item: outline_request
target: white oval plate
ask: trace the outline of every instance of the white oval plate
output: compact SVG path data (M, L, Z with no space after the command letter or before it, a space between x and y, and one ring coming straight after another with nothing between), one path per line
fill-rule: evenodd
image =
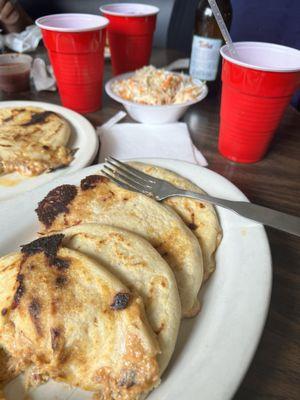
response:
M65 175L87 166L91 163L96 155L98 148L98 139L95 130L88 120L81 115L71 110L61 106L44 102L28 101L4 101L0 103L0 108L13 107L24 107L29 106L36 107L40 107L46 110L52 111L62 116L70 123L72 132L70 137L69 146L74 149L78 149L75 154L74 159L69 166L50 173L40 175L36 177L28 178L23 178L18 174L14 173L3 176L0 176L0 200L10 199L21 193L31 190L56 178L62 175ZM16 183L11 186L4 185L5 182L9 182Z
M271 259L267 238L263 227L259 224L241 217L230 211L217 207L224 235L217 253L217 269L202 292L203 306L199 315L192 319L183 321L174 355L169 368L163 376L161 385L149 396L149 400L229 400L234 394L244 376L257 347L267 314L270 299L272 278ZM96 165L50 183L30 193L26 193L12 201L0 203L0 220L1 232L0 255L4 255L34 238L39 226L34 210L41 199L53 188L63 183L78 184L81 179L100 170L100 166ZM210 194L232 200L247 200L245 196L231 183L223 177L205 168L179 161L156 159L140 159L139 161L155 164L172 170L191 180ZM66 400L76 400L91 399L91 395L76 389L71 389L65 385L50 382L31 392L32 400L50 400L54 398ZM7 400L18 400L24 398L20 394L20 384L18 380L10 383L6 388Z

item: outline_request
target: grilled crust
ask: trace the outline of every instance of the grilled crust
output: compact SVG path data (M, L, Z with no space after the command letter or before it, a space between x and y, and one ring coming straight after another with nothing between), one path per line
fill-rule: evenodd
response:
M71 133L71 129L69 124L63 117L52 111L45 111L44 109L37 107L18 107L16 108L0 108L0 132L10 132L8 131L14 132L18 129L19 134L32 134L36 132L40 132L40 140L43 145L62 146L67 144Z
M57 187L50 191L46 197L38 204L36 211L39 221L43 223L46 228L50 228L56 217L61 214L69 212L69 205L76 196L78 191L76 185L62 185Z
M156 358L159 348L156 338L148 323L143 306L142 300L100 265L77 252L61 247L62 234L41 238L23 247L21 253L15 253L13 267L16 272L13 289L5 297L6 314L0 316L0 343L10 355L14 364L21 370L27 372L28 381L30 385L38 384L50 378L101 394L103 400L139 400L159 383L159 370ZM1 278L5 280L6 270L0 269ZM0 268L4 261L0 258Z
M22 108L6 108L0 109L0 158L1 172L6 173L17 172L23 175L34 176L49 171L69 165L73 158L72 150L66 147L71 133L71 128L67 121L56 113L38 108L28 107Z
M0 400L1 398L1 388L3 388L7 382L8 382L14 378L18 375L18 371L17 370L13 368L13 363L11 358L8 354L4 349L0 347Z
M98 175L92 175L82 180L79 187L72 186L72 190L77 193L72 199L68 196L68 204L66 204L66 193L69 189L64 185L52 190L39 204L36 210L39 220L42 224L42 234L58 231L68 227L84 223L99 223L119 227L138 234L150 242L168 263L175 275L181 299L183 315L189 317L194 315L199 311L197 295L202 282L203 270L203 263L200 245L194 235L177 214L168 207L160 204L146 196L138 193L128 191L117 186L105 177ZM55 193L60 193L59 199L54 203L52 199Z

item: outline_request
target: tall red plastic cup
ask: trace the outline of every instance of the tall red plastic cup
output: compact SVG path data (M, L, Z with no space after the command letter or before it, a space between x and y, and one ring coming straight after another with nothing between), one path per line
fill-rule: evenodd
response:
M61 99L63 105L80 113L86 113L95 111L101 107L102 103L102 92L105 34L105 28L109 22L106 18L100 16L85 14L57 14L41 17L35 23L41 28L44 42L54 71Z
M235 44L238 55L238 59L231 56L226 45L221 48L221 54L223 58L222 73L222 90L219 139L219 151L225 157L236 162L249 163L259 161L265 154L272 139L286 107L289 103L294 92L300 84L300 51L287 47L270 43L252 42L239 42Z
M156 25L156 18L159 11L157 7L149 5L134 3L117 3L109 4L99 8L105 17L109 19L110 23L108 27L108 37L111 55L113 74L116 75L126 72L135 70L149 64L151 54L153 37Z

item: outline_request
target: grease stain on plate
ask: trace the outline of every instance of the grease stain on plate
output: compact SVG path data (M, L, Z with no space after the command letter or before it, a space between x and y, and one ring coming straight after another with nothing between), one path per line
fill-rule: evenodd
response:
M5 176L0 176L0 186L8 187L12 187L17 185L21 182L30 178L26 177L11 177L8 175L3 175Z

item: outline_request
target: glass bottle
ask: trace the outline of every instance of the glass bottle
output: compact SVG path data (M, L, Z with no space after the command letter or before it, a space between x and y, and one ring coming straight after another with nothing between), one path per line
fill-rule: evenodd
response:
M195 25L193 38L189 72L192 77L206 82L211 92L215 93L218 89L220 81L220 55L219 51L223 43L223 38L210 6L207 0L200 0L196 9L195 20ZM232 16L232 9L230 0L217 0L217 3L228 29L230 28Z

